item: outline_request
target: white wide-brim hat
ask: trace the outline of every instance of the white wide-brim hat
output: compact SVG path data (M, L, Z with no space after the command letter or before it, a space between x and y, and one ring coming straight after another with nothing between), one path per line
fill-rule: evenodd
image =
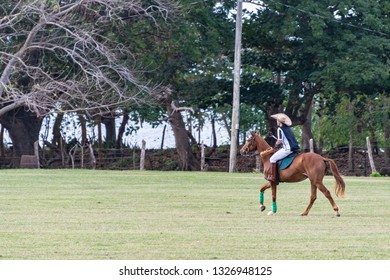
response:
M278 113L278 114L271 115L271 117L277 120L282 123L287 124L285 125L290 126L292 125L292 121L291 120L286 114L282 113Z

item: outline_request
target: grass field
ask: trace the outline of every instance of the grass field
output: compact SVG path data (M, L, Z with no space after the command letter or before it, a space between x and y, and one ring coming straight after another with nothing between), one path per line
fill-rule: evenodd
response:
M278 260L327 259L390 259L390 178L363 178L351 177L345 178L347 198L343 199L335 198L342 216L338 218L333 217L333 210L321 192L308 217L299 216L309 203L310 189L308 181L294 184L281 184L278 189L278 214L269 218L266 214L271 207L271 197L269 189L265 195L267 210L262 213L258 207L258 190L263 181L261 174L250 174L166 172L103 171L81 170L1 170L0 203L0 259L98 259L130 259L181 259L185 260L220 259L274 259ZM333 189L334 183L333 177L325 177L325 184L335 197Z

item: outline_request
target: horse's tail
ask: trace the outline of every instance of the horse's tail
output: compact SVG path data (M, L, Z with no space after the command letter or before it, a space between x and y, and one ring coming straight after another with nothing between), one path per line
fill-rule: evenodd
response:
M337 166L334 160L328 158L324 158L324 161L329 163L331 171L336 181L335 189L335 193L337 197L344 197L345 191L345 183L342 177L341 176Z

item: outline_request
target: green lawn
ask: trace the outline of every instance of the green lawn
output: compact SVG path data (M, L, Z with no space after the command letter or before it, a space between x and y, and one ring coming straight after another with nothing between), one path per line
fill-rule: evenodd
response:
M261 174L237 173L157 172L70 170L1 170L0 203L0 259L131 259L194 259L340 259L390 259L390 178L364 178L346 177L346 199L335 198L333 188L334 182L333 177L325 177L325 184L331 191L340 209L341 217L336 218L327 199L319 191L317 200L307 218L299 216L309 203L310 189L308 181L294 184L281 184L278 189L278 214L269 218L266 214L271 207L271 197L269 189L265 195L267 210L260 213L258 206L258 194L260 185L264 183Z

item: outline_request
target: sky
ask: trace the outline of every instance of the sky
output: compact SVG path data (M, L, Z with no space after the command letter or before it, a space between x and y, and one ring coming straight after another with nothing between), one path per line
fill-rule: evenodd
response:
M250 3L246 3L244 2L243 4L243 8L248 10L251 11L252 11L256 10L259 6L255 4Z

